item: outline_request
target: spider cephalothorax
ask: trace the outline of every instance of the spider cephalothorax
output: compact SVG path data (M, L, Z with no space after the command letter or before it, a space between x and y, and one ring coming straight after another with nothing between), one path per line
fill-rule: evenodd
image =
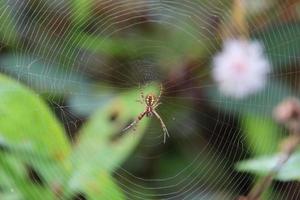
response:
M125 131L131 128L137 124L146 114L147 117L151 117L154 115L160 122L164 132L164 143L166 140L166 136L170 137L169 136L168 131L163 121L159 115L156 111L155 108L161 104L159 101L163 90L163 88L161 84L159 96L157 98L155 94L149 94L145 97L142 90L141 91L141 95L140 93L141 98L138 102L147 104L145 109L137 118L137 119L132 122L129 126L125 127L122 131Z

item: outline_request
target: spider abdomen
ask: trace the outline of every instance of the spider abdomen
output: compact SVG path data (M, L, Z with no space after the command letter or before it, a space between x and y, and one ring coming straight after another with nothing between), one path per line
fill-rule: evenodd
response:
M146 115L147 117L151 117L153 112L153 108L150 106L148 106L146 110Z

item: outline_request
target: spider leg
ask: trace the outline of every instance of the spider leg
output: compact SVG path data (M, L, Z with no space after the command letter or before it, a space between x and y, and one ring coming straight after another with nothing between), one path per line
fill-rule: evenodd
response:
M144 104L144 97L145 99L144 94L141 84L139 83L140 97L140 99L137 99L136 102L143 104Z
M164 85L160 84L160 92L159 96L158 96L156 101L154 105L153 106L154 109L160 105L161 104L163 103L159 102L160 100L160 98L163 92L163 86Z
M147 112L147 110L143 112L138 116L139 117L135 120L129 125L123 129L122 130L121 132L125 132L134 126L137 125L138 122L144 117Z
M136 102L143 104L143 101L141 99L137 99Z
M162 104L161 102L157 102L153 107L154 110L155 108Z
M157 96L157 101L158 103L160 99L163 92L163 86L164 85L160 84L160 92L158 98Z
M142 86L139 84L140 94L140 96L142 100L143 101L145 97L144 98L144 94Z
M159 115L155 110L152 111L153 113L159 120L163 129L164 135L164 144L166 141L166 136L169 137L170 137L167 129L163 121Z

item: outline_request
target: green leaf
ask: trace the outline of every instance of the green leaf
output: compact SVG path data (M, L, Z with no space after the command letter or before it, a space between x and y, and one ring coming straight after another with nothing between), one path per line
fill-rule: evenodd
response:
M105 106L100 108L85 125L81 131L77 144L75 147L73 157L77 162L81 159L84 159L77 164L80 165L85 165L85 160L87 159L96 163L99 168L105 168L106 170L113 171L130 153L140 140L146 127L147 117L140 121L135 131L131 130L127 132L120 134L122 129L136 118L145 109L143 105L135 101L140 98L140 93L139 89L135 89L130 92L124 94L112 100ZM145 92L150 91L156 92L156 88L152 85L145 90ZM159 88L157 86L157 94Z
M22 187L21 190L16 190L18 182L16 184L16 179L19 180L23 180L26 174L26 170L22 164L11 157L9 157L0 151L0 164L1 162L0 169L0 189L1 187L0 194L1 199L11 199L15 198L17 199L21 199L21 196L25 196L27 194L23 195L22 194ZM11 171L13 171L13 173L11 176Z
M299 63L300 45L299 46L300 40L299 36L300 32L300 23L289 23L287 24L279 24L273 25L262 32L255 34L254 37L259 40L263 42L265 47L265 51L271 60L273 65L277 67L282 66L292 65L296 65Z
M112 172L122 164L133 151L141 139L149 121L146 117L138 123L135 131L131 129L124 133L121 133L121 130L134 120L145 108L143 104L136 102L137 99L140 99L140 92L138 88L125 93L107 103L107 105L101 107L93 114L91 118L84 126L81 131L72 155L71 158L74 168L74 173L69 182L71 190L84 187L88 182L98 183L94 186L101 190L101 182L96 180L95 174L104 171L109 173ZM145 94L150 92L159 93L159 86L156 84L151 84L144 90Z
M35 191L36 195L44 196L39 193L45 193L45 192L49 193L48 196L50 195L49 199L53 199L53 192L49 190L55 186L62 188L64 183L67 179L70 169L67 162L61 162L42 155L38 152L33 152L31 148L28 149L26 146L19 146L11 145L3 142L0 146L1 146L3 152L0 151L0 155L5 162L10 165L10 170L0 167L0 187L3 188L5 193L7 193L8 197L14 197L20 195L20 191L22 193ZM36 170L38 172L39 176L46 187L37 184L33 184L32 180L28 179L28 170L25 164ZM15 193L13 196L10 191L15 188L19 189ZM17 185L15 184L16 180L14 179L17 177L23 181L19 180ZM1 165L6 166L5 163ZM17 187L23 187L20 189ZM45 196L43 199L47 199Z
M242 127L244 131L245 138L251 150L254 155L261 155L268 154L276 152L280 139L282 138L277 124L270 118L259 115L255 115L250 113L244 113L244 116L242 122Z
M47 156L55 160L62 160L70 153L70 145L66 137L63 129L49 109L41 99L40 97L25 87L1 74L0 76L0 96L1 94L0 103L0 137L4 143L18 147L25 147L39 154Z
M49 109L39 96L20 84L0 74L0 92L1 96L0 103L0 144L9 157L13 158L18 161L20 165L28 165L32 167L40 174L47 184L51 185L55 183L62 184L68 172L68 166L65 160L70 153L71 147L66 137L63 129Z
M32 199L41 198L46 200L50 200L54 198L54 195L50 189L40 186L42 185L37 185L30 181L25 175L25 169L21 167L20 162L0 152L0 173L4 179L1 179L0 184L2 186L4 186L4 197L2 197L8 199L12 198L27 199Z
M265 156L254 159L242 161L237 164L236 168L240 171L250 172L259 175L267 175L268 172L275 166L278 159L278 155L275 155L271 156ZM293 154L289 160L287 162L281 169L276 177L276 179L283 181L285 181L300 180L300 152L296 152L298 153Z
M75 179L71 179L70 186L73 190L81 191L82 192L87 195L87 198L93 200L103 199L120 200L125 199L125 197L121 191L121 189L115 184L113 179L109 173L105 171L101 170L94 170L92 175L92 179L90 176L80 176L80 180L77 180L77 177L72 177Z

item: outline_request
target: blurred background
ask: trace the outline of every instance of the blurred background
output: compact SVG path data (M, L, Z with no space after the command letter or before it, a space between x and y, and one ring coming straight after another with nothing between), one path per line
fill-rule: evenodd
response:
M237 167L240 161L261 156L269 156L277 152L279 142L288 132L273 120L272 113L274 106L287 97L299 95L300 17L300 1L296 0L87 0L0 0L0 112L0 199L82 199L186 199L190 200L207 199L234 199L238 196L247 194L259 176L264 174L273 165L266 161L250 167ZM215 56L224 50L223 45L227 38L242 38L246 41L257 41L261 45L264 57L271 66L263 88L242 98L231 97L223 93L212 74ZM263 195L263 199L300 199L300 152L286 170ZM150 93L159 94L161 83L163 87L161 99L162 104L156 109L166 125L170 135L164 144L162 127L156 118L143 118L135 128L121 134L121 130L134 120L147 106L136 102L140 97L140 85L146 94Z

